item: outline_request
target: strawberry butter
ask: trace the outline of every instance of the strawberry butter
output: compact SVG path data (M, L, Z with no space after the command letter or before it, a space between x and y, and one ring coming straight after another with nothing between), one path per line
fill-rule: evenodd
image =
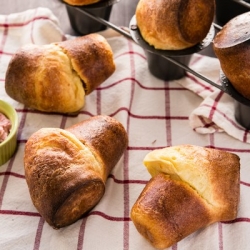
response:
M4 114L0 113L0 143L4 141L7 137L10 131L11 127L11 123L10 121Z

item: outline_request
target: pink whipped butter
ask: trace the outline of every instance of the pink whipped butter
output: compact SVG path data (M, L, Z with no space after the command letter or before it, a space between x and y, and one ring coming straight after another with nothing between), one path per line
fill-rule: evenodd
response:
M4 115L1 112L0 114L0 143L4 141L7 137L10 131L11 127L11 123L9 119Z

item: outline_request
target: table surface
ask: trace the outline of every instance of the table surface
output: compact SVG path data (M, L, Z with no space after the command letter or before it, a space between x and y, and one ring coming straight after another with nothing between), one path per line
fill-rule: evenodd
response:
M202 97L182 86L181 82L189 81L197 83L201 87L205 83L189 74L185 80L167 82L157 79L151 75L147 69L147 63L144 51L131 41L122 37L108 39L114 51L117 68L116 73L112 76L99 88L86 98L86 105L77 117L45 114L27 109L4 94L4 72L0 70L0 98L6 99L16 108L20 121L18 136L18 150L12 159L0 168L0 249L7 250L33 249L38 250L66 250L70 249L103 250L115 250L119 249L130 250L153 250L154 248L140 236L130 219L130 210L143 188L150 178L142 163L144 156L150 151L167 146L187 143L225 150L239 155L241 162L241 189L239 211L236 220L227 222L218 222L189 236L171 248L173 250L209 249L228 250L245 250L249 246L250 218L249 195L250 197L249 144L235 139L226 133L198 134L190 128L189 119L189 114L201 104ZM58 230L52 229L41 217L31 202L25 180L23 165L23 157L25 144L32 133L41 128L50 126L64 128L76 123L93 115L102 113L108 114L120 120L129 133L129 146L107 180L105 195L98 205L85 217L68 227ZM59 20L61 29L65 34L76 35L70 24L65 6L62 2L55 0L24 0L6 1L0 0L0 14L7 14L19 12L39 7L48 7ZM130 20L134 13L137 0L122 0L114 6L111 14L110 21L119 26L128 26ZM209 70L215 63L215 58L211 61L199 55L193 59L193 64L201 62L200 70L206 74L210 74ZM219 66L213 74L214 80L219 81ZM210 46L201 53L214 56ZM0 60L4 56L10 56L13 51L0 54ZM2 39L0 45L0 53L6 40ZM209 91L209 87L204 88Z

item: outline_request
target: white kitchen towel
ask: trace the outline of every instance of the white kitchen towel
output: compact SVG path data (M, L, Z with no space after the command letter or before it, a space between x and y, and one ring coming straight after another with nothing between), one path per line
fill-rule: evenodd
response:
M50 9L44 8L36 8L38 9L29 10L19 13L15 13L8 15L0 15L0 37L1 41L0 48L0 81L4 81L6 70L9 62L12 56L16 50L25 44L31 43L40 45L58 41L64 40L65 38L63 33L59 27L58 19L54 15ZM0 98L6 96L4 89L0 93Z
M235 118L235 110L234 99L227 94L222 92L208 83L189 73L186 74L188 76L176 81L185 88L190 90L204 99L198 107L193 110L189 117L191 128L198 133L204 134L218 132L226 132L231 136L246 143L250 143L250 132L238 123ZM67 36L61 30L57 19L49 9L45 8L39 8L32 10L28 10L24 12L7 15L0 15L0 28L3 39L0 57L1 68L0 69L0 79L4 79L6 68L11 57L17 48L27 43L42 44L58 41L65 40ZM219 85L219 77L220 65L218 59L195 54L191 60L190 67L194 70L202 74ZM137 46L133 46L134 51L138 50L143 56L144 52ZM106 32L107 37L113 36L118 33ZM0 93L4 94L4 90ZM112 48L115 50L118 48Z
M239 155L241 162L241 191L239 211L235 220L227 222L219 222L197 231L171 247L172 250L183 250L200 249L205 250L216 249L225 250L245 249L249 248L250 218L249 143L248 135L245 140L240 135L244 129L234 126L226 120L234 120L233 115L227 113L232 102L231 98L217 90L213 87L190 74L180 80L167 82L158 79L151 75L148 70L146 57L143 49L131 40L121 36L108 36L107 40L113 49L116 72L86 98L86 105L77 116L70 116L63 114L49 114L29 109L22 104L15 101L6 94L4 86L5 74L10 58L19 47L27 43L41 44L62 41L65 37L56 18L50 10L43 8L40 8L4 16L0 14L0 98L12 104L17 111L19 119L18 142L17 150L11 159L0 168L0 249L69 250L79 250L83 249L92 250L136 250L140 249L149 250L154 249L137 231L130 218L130 209L151 177L143 165L143 159L147 153L155 149L178 144L191 144L226 150ZM23 163L25 145L31 134L44 127L55 127L66 128L84 119L100 114L109 115L120 121L124 126L129 136L129 145L123 156L112 171L107 180L105 194L99 203L85 216L70 226L55 231L43 220L31 201L25 178ZM219 82L219 64L217 59L195 54L189 66L215 81ZM196 120L201 120L207 125L203 128ZM221 112L226 114L224 121L222 116L217 119ZM235 134L229 131L235 127ZM103 35L110 33L105 31Z
M189 118L190 120L190 126L197 132L202 134L220 132L225 132L231 136L243 142L250 143L250 131L238 123L235 117L236 108L235 101L231 96L199 78L195 77L188 72L186 77L178 81L182 86L192 91L199 96L203 98L203 100L199 106L192 111ZM190 68L206 77L214 82L215 84L220 85L220 64L218 58L206 57L196 55L190 63Z

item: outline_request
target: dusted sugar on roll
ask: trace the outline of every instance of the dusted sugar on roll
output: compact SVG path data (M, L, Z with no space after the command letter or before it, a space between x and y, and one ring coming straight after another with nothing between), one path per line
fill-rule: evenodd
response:
M97 33L84 36L61 42L43 45L39 46L34 44L26 45L19 49L12 58L10 62L6 73L5 88L6 92L10 97L32 109L40 110L44 112L63 113L71 113L78 112L85 104L85 95L89 94L93 91L102 83L112 75L115 70L115 66L112 49L105 38Z
M193 145L179 145L152 151L147 154L143 161L145 165L152 177L141 193L131 210L131 218L139 233L149 241L156 248L161 249L169 247L198 230L218 221L229 221L235 219L237 215L240 189L240 158L235 154L220 150L200 147Z
M61 228L70 225L75 222L97 205L104 194L107 177L118 162L126 149L128 143L128 139L126 131L122 124L112 117L99 115L85 120L72 126L67 129L51 128L43 128L32 134L25 145L24 166L26 179L32 201L37 210L52 228Z
M213 0L159 0L140 0L136 9L136 18L138 27L144 40L157 49L170 50L179 50L191 47L202 41L208 33L212 24L215 12L215 1Z

